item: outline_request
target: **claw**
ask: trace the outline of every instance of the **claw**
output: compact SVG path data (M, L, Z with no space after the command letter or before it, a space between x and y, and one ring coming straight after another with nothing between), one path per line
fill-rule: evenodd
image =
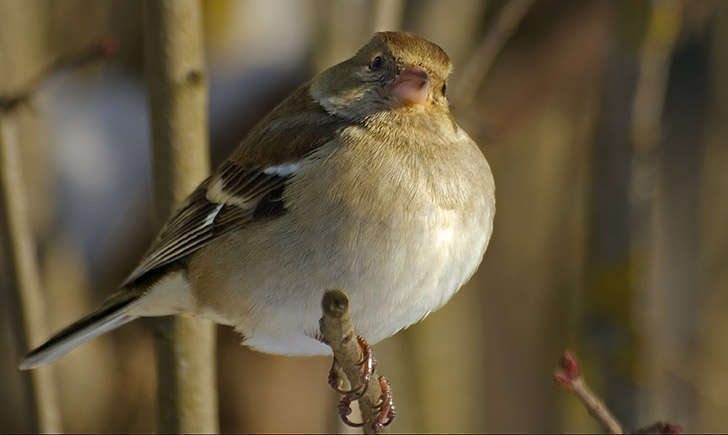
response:
M392 423L396 415L396 411L394 406L390 383L384 376L380 376L378 379L380 386L382 392L380 396L380 401L377 407L379 411L372 428L375 433L381 432L383 428Z
M357 335L357 341L362 351L362 358L358 364L364 366L363 372L361 376L362 391L358 395L359 397L363 396L366 392L370 381L376 367L376 363L371 348L363 337Z
M338 362L334 357L329 373L328 383L334 390L343 395L337 407L340 417L345 424L352 427L361 427L365 424L350 421L348 417L352 413L351 404L352 402L360 399L366 392L374 372L376 364L371 348L363 337L357 335L356 339L362 351L361 359L356 363L363 368L360 379L361 384L359 387L346 390L342 388L342 381L339 375ZM376 420L372 424L372 429L377 433L392 422L395 416L395 411L389 383L387 379L381 376L378 379L382 392L379 399L379 404L377 405L378 413Z
M349 426L354 427L361 427L365 424L363 422L359 423L351 422L348 417L352 412L351 406L352 399L352 395L344 395L338 405L338 410L341 418L344 423Z

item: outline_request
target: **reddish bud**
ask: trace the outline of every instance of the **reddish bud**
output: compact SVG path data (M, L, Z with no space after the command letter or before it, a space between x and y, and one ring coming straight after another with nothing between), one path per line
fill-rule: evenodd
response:
M571 390L573 387L572 383L579 377L579 373L578 364L574 356L569 351L565 351L560 360L557 368L554 373L554 380L563 387Z
M562 370L558 369L556 369L553 375L556 382L562 387L568 389L572 389L572 380L568 378Z
M569 351L565 351L561 358L559 363L559 367L568 378L573 381L580 376L579 371L578 364L574 356Z

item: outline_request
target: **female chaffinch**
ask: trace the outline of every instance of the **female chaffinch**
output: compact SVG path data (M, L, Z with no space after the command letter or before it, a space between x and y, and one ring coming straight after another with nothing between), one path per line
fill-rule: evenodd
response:
M482 259L492 231L495 208L494 183L488 163L474 141L458 126L449 110L445 86L452 68L449 58L438 45L407 33L379 32L351 58L319 74L293 92L252 129L234 153L178 207L135 270L100 309L67 327L25 357L20 367L25 370L50 362L87 340L142 316L191 314L235 327L244 337L245 344L264 352L291 355L330 354L330 348L321 342L319 333L320 303L325 290L338 287L348 292L354 328L369 342L377 342L418 321L446 303L472 275Z

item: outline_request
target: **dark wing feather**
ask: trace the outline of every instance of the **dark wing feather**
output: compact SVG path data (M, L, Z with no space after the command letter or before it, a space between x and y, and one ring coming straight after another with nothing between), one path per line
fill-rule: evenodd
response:
M309 96L308 85L304 85L295 91L260 122L256 125L233 155L209 178L202 183L177 210L166 224L137 267L124 282L125 286L138 281L147 274L168 265L189 255L211 241L255 220L274 218L285 212L283 194L289 175L265 170L274 166L299 163L311 152L334 138L337 131L348 123L329 114Z
M212 226L207 224L208 221L213 220L222 210L223 205L212 203L206 200L205 196L207 180L197 188L177 210L161 231L144 256L142 261L126 280L124 285L131 283L146 273L161 266L172 262L193 251L206 242L210 240L212 236L211 232Z
M279 191L284 187L287 177L266 174L259 170L244 170L237 167L238 179L232 181L231 187L236 185L234 200L235 204L218 203L207 199L209 179L202 183L177 210L166 224L149 249L141 262L125 281L124 285L132 283L151 271L185 257L216 238L243 226L252 220L262 216L255 211L272 202L269 192ZM232 172L234 164L226 163ZM241 183L240 180L249 180L249 183Z

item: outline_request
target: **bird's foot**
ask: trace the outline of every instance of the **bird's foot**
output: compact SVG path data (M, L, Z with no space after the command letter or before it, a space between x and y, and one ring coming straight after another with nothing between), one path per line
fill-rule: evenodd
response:
M347 425L353 427L361 427L365 423L358 423L350 421L348 417L352 412L351 403L359 399L366 393L370 381L375 369L376 363L371 348L366 341L361 336L357 336L357 341L362 351L362 355L361 359L358 363L362 368L359 386L348 390L343 389L337 360L334 357L329 374L329 383L334 390L343 395L338 405L338 410L342 420ZM379 430L390 423L394 415L391 394L389 394L389 383L382 377L380 377L380 385L384 385L379 407L380 411L380 415L375 423L375 427L379 427ZM388 394L385 395L385 387Z
M359 397L365 393L375 369L376 364L371 347L368 344L361 336L357 336L357 340L359 345L362 350L362 358L359 363L363 368L360 381L363 386L363 391L359 395Z
M354 427L361 427L365 424L363 422L357 423L350 421L348 417L352 412L351 405L352 399L352 395L344 395L338 405L338 410L341 418L344 423L349 426Z
M391 388L389 382L383 375L378 378L381 390L381 394L376 408L378 412L376 418L372 424L372 432L379 433L394 420L396 413L391 392ZM352 412L351 405L353 396L350 393L342 398L338 405L338 411L343 422L347 425L353 427L362 427L364 423L357 423L349 420L349 416Z
M396 411L394 405L389 381L384 376L380 376L378 379L380 386L382 392L380 396L380 401L377 406L378 410L377 418L373 424L373 431L377 433L381 432L383 428L389 425L394 419L396 415Z

